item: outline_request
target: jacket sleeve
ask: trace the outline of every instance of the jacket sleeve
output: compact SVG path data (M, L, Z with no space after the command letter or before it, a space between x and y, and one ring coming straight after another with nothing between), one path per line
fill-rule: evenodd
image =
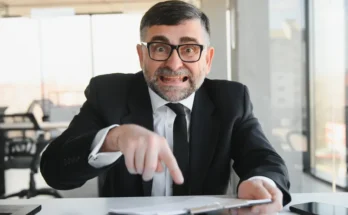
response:
M231 156L234 161L233 167L240 178L240 183L243 181L255 176L263 176L272 179L283 194L283 205L287 204L292 200L289 191L290 185L288 171L284 161L277 153L271 145L264 134L258 120L254 117L252 103L251 103L247 87L244 85L244 109L243 114L233 131L232 140L234 146L231 152Z
M86 101L82 106L79 113L74 117L69 126L63 133L49 144L44 152L43 152L40 165L42 175L48 185L56 189L64 190L77 188L83 185L88 180L97 176L110 167L111 165L100 168L93 168L88 162L88 157L91 152L91 145L95 137L99 130L103 129L106 125L99 113L97 90L95 88L95 80L93 77L85 91Z

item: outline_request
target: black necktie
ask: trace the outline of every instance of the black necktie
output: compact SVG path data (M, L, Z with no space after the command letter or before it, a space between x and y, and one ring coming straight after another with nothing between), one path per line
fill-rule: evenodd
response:
M175 196L184 195L188 195L188 180L189 158L189 147L187 131L187 124L185 111L183 105L178 103L174 104L175 103L169 103L166 105L176 113L176 117L174 122L173 135L173 151L174 155L183 174L184 178L184 184L178 185L173 182L173 195Z

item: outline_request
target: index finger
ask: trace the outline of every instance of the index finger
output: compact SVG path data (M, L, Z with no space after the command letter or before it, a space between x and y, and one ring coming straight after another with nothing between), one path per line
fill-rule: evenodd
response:
M181 184L185 181L184 180L182 173L174 156L167 144L166 147L163 147L159 154L160 161L161 160L162 160L168 168L169 171L172 177L174 182L177 184Z

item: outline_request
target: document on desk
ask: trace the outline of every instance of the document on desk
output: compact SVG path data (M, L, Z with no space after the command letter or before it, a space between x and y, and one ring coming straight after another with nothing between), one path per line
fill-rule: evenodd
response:
M192 214L197 214L212 211L226 209L242 207L246 207L258 204L270 203L272 201L270 199L256 200L246 200L233 198L221 197L197 196L192 196L194 197L178 198L177 200L173 200L169 203L161 203L154 205L141 207L137 207L125 209L109 209L110 214L121 215L127 214L132 215L167 215Z

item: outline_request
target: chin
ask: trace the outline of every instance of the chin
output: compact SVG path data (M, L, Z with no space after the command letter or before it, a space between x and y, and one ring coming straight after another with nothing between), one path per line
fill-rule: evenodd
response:
M195 91L192 86L188 86L184 88L183 87L169 86L161 86L157 84L152 84L154 85L150 85L153 91L157 93L160 97L169 102L177 102L182 100L186 98L192 94Z
M162 98L170 102L177 102L182 100L188 97L191 93L178 91L174 91L169 92L166 92L162 94Z

